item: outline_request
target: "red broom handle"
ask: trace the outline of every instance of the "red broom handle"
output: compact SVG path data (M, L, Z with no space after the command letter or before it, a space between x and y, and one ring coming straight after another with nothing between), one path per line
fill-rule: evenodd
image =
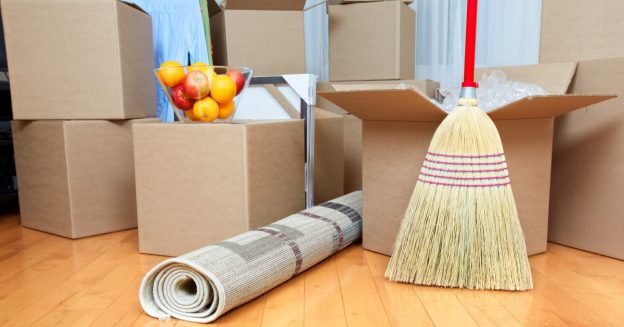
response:
M464 74L464 80L461 87L475 88L479 86L474 80L475 53L476 33L477 11L477 0L468 0L467 5L466 35L465 53Z

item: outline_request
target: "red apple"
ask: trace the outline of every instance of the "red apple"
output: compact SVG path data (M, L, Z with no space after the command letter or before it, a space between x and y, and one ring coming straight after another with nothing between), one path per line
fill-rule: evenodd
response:
M176 107L183 110L188 110L193 108L194 100L190 98L185 95L183 90L183 86L184 85L180 84L173 88L172 95L173 101Z
M198 70L194 70L189 72L185 77L181 84L183 88L184 94L189 98L198 100L204 98L209 95L210 87L210 79L207 75L202 72Z
M237 89L237 93L235 94L239 94L242 90L245 84L245 78L241 72L237 69L232 69L227 72L227 75L235 82Z

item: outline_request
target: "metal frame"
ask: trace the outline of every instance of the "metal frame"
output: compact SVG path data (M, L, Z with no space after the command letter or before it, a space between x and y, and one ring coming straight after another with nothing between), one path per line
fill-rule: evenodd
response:
M305 192L305 200L306 208L314 207L314 156L315 124L314 105L309 105L302 97L300 100L300 118L304 120L304 133L305 155L304 159L305 163L304 168ZM281 85L289 85L285 79L281 76L263 76L259 77L252 77L249 85L264 85L268 84ZM315 96L315 92L310 91L310 96Z

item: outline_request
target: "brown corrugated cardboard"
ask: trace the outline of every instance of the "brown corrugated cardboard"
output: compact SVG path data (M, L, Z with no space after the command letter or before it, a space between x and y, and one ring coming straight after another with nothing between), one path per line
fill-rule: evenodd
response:
M328 6L329 18L329 77L332 81L376 80L399 79L413 79L415 74L416 13L405 4L399 1L379 1Z
M344 121L344 131L343 135L344 151L344 192L345 194L362 189L362 120L348 113L343 109L329 101L321 97L317 97L317 106L337 114L343 115ZM397 83L402 83L407 86L413 86L424 92L428 96L433 98L439 85L438 83L430 80L422 81L416 81L412 80L399 82L395 81L373 81L351 82L322 83L317 86L317 90L321 91L354 90L363 90L372 88L381 89L396 88Z
M317 97L317 105L318 107L343 117L342 135L343 145L343 162L344 166L343 173L343 192L346 194L362 189L362 165L361 161L362 157L362 123L360 119L348 113L344 110L331 102L321 97ZM325 83L319 85L317 89L335 90L330 85Z
M306 65L304 37L304 0L264 0L260 1L244 0L230 0L222 3L220 8L214 0L208 0L210 7L211 36L214 48L214 62L218 65L246 66L254 69L254 74L258 76L306 73Z
M19 120L54 119L121 119L151 117L155 116L155 94L153 74L151 19L145 12L123 2L115 0L96 0L81 2L64 0L60 1L32 0L3 0L1 4L11 84L13 118Z
M362 120L350 114L342 116L344 117L344 132L343 136L344 150L344 193L347 194L358 190L362 190Z
M332 92L319 94L363 120L363 174L364 208L363 244L366 249L390 255L403 213L407 205L433 133L446 114L418 89L387 89ZM553 115L565 110L570 111L581 108L590 102L594 103L608 99L613 96L554 95L528 98L509 104L490 113L494 118L499 129L507 157L517 205L529 253L536 254L546 250L550 172L550 163L552 144ZM556 74L565 80L574 66L559 65L557 70L551 65L544 69L550 74ZM556 109L545 114L531 108L535 103L541 106L545 102L551 102ZM557 89L558 85L546 85L546 89ZM535 116L525 115L524 111L530 112ZM528 66L536 73L540 71ZM536 80L549 80L537 77Z
M623 217L624 205L620 198L624 191L624 176L620 165L624 158L624 98L624 46L618 33L624 26L621 18L624 13L624 3L616 0L606 0L597 2L578 0L570 1L544 0L542 12L542 28L540 50L540 60L544 62L557 62L571 59L580 60L576 74L570 86L570 92L594 93L603 92L618 94L618 99L590 106L586 110L573 112L556 119L554 134L553 165L549 228L549 241L618 258L624 260L624 221Z
M585 60L624 56L624 43L621 39L621 34L617 32L624 30L624 21L622 17L624 10L624 2L617 0L602 0L598 2L586 0L543 0L542 5L541 37L540 42L540 62L547 63Z
M343 138L344 132L343 117L334 113L318 108L315 109L315 145L314 168L314 199L315 203L322 203L338 197L344 193L344 176L346 173L343 168L345 164L345 154Z
M134 132L137 196L139 224L139 246L141 252L175 256L252 229L260 227L298 211L304 207L304 157L303 124L302 120L283 120L283 121L224 124L136 124Z
M132 140L132 125L157 121L156 119L141 119L125 121L13 121L13 133L22 225L31 228L71 238L77 238L137 227Z
M590 106L585 110L573 112L564 116L557 118L554 131L553 169L549 231L549 240L558 243L618 258L624 260L624 203L621 198L624 193L624 171L621 166L624 159L624 89L624 58L613 58L579 62L577 72L570 88L571 92L595 93L602 92L618 94L618 99Z

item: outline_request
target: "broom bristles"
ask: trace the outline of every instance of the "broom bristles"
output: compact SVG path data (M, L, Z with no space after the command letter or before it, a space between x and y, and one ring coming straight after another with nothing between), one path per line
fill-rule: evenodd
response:
M435 132L428 152L402 223L385 276L392 281L429 285L475 289L516 290L527 290L533 288L530 268L523 236L511 187L505 158L499 134L493 122L486 113L476 107L476 99L460 99L460 106L447 116Z

